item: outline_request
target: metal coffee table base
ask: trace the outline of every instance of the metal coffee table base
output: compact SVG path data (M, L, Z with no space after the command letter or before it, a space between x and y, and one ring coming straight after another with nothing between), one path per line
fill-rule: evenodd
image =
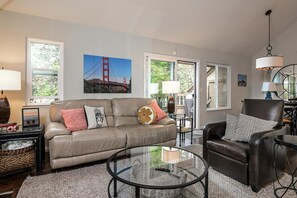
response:
M120 198L121 196L122 195L118 194L117 184L117 180L113 178L112 178L109 183L108 186L108 194L109 198L113 198L118 197ZM204 183L201 181L198 182L203 186L204 190L204 197L207 198L208 198L208 174L207 174L204 179L205 180ZM140 198L140 187L138 186L134 186L135 190L135 198ZM113 186L113 189L110 188ZM169 190L167 189L162 189L165 190ZM128 185L127 183L126 185ZM193 185L195 185L194 183ZM113 196L112 194L113 192ZM131 194L133 194L132 192Z

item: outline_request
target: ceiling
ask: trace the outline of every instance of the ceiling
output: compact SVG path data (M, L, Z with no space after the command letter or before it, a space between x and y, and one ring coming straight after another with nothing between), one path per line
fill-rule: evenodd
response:
M125 33L192 46L197 48L208 49L246 56L252 56L268 44L268 17L264 15L268 9L272 9L271 20L271 34L272 38L276 37L291 25L297 21L297 0L49 0L0 0L0 8L4 10L16 12L53 19L92 26Z

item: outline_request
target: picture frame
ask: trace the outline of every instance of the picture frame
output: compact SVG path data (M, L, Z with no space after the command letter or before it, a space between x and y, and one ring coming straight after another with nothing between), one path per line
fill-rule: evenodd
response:
M132 90L131 86L132 84L132 59L117 58L105 56L92 55L84 54L83 57L83 69L84 73L83 78L84 94L95 93L112 93L131 94Z
M245 87L247 86L247 75L242 74L238 74L238 86Z
M23 108L22 111L22 124L23 128L35 127L40 126L40 119L39 112L39 108Z

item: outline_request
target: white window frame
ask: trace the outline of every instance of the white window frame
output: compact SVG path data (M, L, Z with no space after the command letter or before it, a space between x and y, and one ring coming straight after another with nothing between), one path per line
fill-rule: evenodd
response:
M64 93L63 89L64 85L64 75L63 77L64 71L64 43L62 42L53 41L40 39L31 38L27 38L27 42L26 61L26 105L49 105L49 103L33 103L32 104L31 99L38 98L42 98L40 97L33 97L32 94L32 72L34 68L31 67L31 43L37 43L48 44L59 45L60 47L60 67L58 71L58 96L52 97L41 97L44 98L58 98L59 100L63 100ZM43 70L47 70L49 69L45 69ZM43 69L38 69L41 70Z
M206 108L207 112L208 111L222 110L231 109L231 66L229 65L220 64L212 63L207 63L207 66L214 66L215 68L215 92L216 102L215 107L211 108ZM218 107L218 97L219 93L218 84L218 73L219 67L223 68L227 68L227 106L225 107ZM207 78L206 79L207 81ZM206 89L207 91L207 88ZM207 99L206 100L207 102Z

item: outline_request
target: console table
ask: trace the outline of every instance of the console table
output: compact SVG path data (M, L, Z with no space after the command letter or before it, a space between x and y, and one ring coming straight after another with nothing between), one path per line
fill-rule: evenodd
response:
M42 159L44 159L44 153L45 149L44 142L44 125L40 125L42 126L26 128L21 127L16 131L14 132L0 131L0 142L14 141L19 140L35 140L36 148L35 150L36 154L36 163L35 161L36 167L36 174L40 173L42 169Z
M297 136L291 135L279 135L275 137L274 152L274 165L277 182L279 183L280 187L276 188L274 182L273 183L274 193L276 197L283 197L289 189L290 190L294 190L296 193L297 195L297 190L295 186L297 182L297 178L294 177L296 173L297 169L297 167L293 170L289 162L288 155L287 157L286 149L283 147L291 148L297 150ZM279 178L277 173L277 169L276 165L277 161L277 151L279 148L282 149L285 159L285 160L288 165L290 172L292 176L291 183L286 185L280 183ZM283 190L284 192L280 195L276 194L279 190Z

